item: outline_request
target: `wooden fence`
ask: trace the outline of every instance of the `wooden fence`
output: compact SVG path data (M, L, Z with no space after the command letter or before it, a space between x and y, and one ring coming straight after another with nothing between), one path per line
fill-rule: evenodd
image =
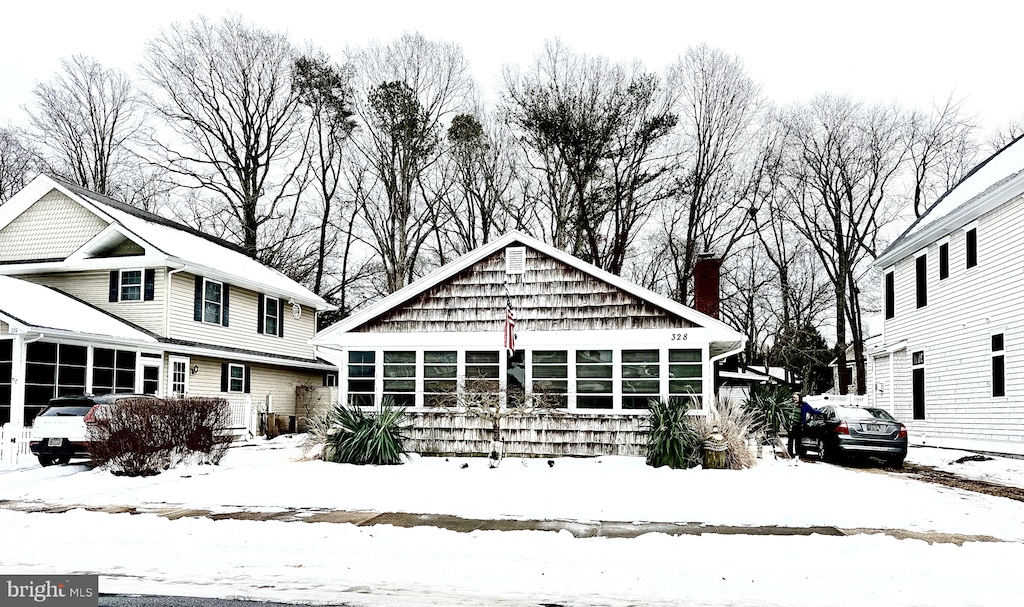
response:
M619 455L632 456L644 455L644 438L642 433L643 415L614 415L567 413L536 416L510 417L502 420L502 436L505 456L529 457ZM435 455L485 455L489 453L492 434L490 421L479 417L443 412L410 413L412 421L407 448L412 452Z

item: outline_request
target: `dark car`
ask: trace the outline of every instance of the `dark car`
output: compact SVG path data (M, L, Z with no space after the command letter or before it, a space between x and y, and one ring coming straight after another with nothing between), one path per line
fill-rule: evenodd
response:
M30 449L37 457L42 466L48 466L55 463L66 464L74 457L81 458L89 458L89 447L88 426L100 409L121 400L153 397L139 394L109 394L100 396L85 395L60 397L50 400L47 407L33 420Z
M908 438L906 426L898 421L885 410L874 407L854 407L829 405L822 408L820 414L811 416L798 448L804 454L808 449L817 451L823 461L838 461L847 456L871 456L880 458L893 467L902 467L907 454Z

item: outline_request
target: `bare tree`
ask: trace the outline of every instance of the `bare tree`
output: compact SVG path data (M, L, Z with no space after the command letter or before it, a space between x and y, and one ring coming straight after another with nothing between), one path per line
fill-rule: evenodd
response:
M1020 116L1000 125L991 135L989 139L988 144L992 152L996 152L1012 142L1024 134L1024 113Z
M788 133L787 162L795 213L793 225L811 244L833 288L835 305L836 360L840 370L846 369L848 336L852 340L858 379L857 392L862 395L866 389L863 350L863 327L856 279L866 262L877 255L880 229L896 216L895 201L888 190L902 167L907 152L900 112L895 106L882 104L871 106L842 97L819 95L805 105L792 108L783 118ZM847 386L840 381L839 391L846 394Z
M547 43L544 50L527 73L505 68L504 114L527 148L538 188L533 189L546 212L547 229L553 244L616 274L621 273L634 240L648 217L651 206L666 195L660 180L671 164L660 146L677 123L664 89L655 76L644 72L639 64L613 65L607 59L576 54L557 41Z
M2 204L27 185L31 176L35 171L34 155L28 144L13 128L0 128L0 204Z
M101 194L132 198L130 180L139 170L142 163L131 149L134 141L142 135L143 115L138 94L129 77L119 70L105 68L95 59L82 55L74 55L60 61L61 71L49 81L37 83L32 91L33 103L24 108L29 118L26 134L38 152L37 159L42 170Z
M303 141L298 112L298 97L292 89L293 48L285 36L253 27L236 15L214 23L204 17L187 24L175 23L146 44L141 72L154 88L146 97L149 104L178 140L151 139L151 145L160 162L188 188L215 195L211 216L253 256L274 266L281 252L272 246L289 240L299 210L296 202L297 178L303 159Z
M355 127L350 70L334 65L323 53L310 53L296 59L293 65L293 89L297 93L307 127L307 168L310 185L305 191L315 229L315 253L305 257L311 277L303 282L310 283L313 292L323 295L326 290L325 279L330 267L328 257L334 255L339 245L338 236L350 233L353 225L337 221L340 186L347 140ZM352 242L349 236L340 243L345 249ZM344 290L344 278L338 286Z
M911 111L907 117L908 157L913 171L914 186L913 203L915 217L919 217L944 193L955 185L973 165L979 148L973 137L977 127L974 119L963 114L963 100L954 101L951 94L941 107L936 105L928 114L917 110Z
M669 70L669 88L677 91L681 131L678 145L682 153L675 198L664 210L663 227L663 252L672 260L674 285L670 296L685 304L689 297L689 285L698 253L709 252L724 257L750 230L751 197L756 193L756 181L751 170L753 158L744 158L753 134L760 108L760 88L747 73L739 59L704 44L689 49Z
M361 158L357 203L370 235L367 240L376 252L383 275L381 289L387 295L414 281L423 262L421 252L434 227L443 221L437 214L441 208L437 200L447 184L430 181L443 151L442 133L446 122L462 110L472 85L461 48L451 43L428 41L420 34L405 34L386 47L375 43L365 49L352 52L350 57L357 70L357 112L363 127L353 140Z
M484 244L513 227L521 228L521 214L517 212L515 201L518 191L518 172L514 162L514 151L510 136L500 123L481 118L474 114L460 114L453 119L447 133L449 146L450 168L454 173L452 188L442 201L446 208L447 225L437 227L447 241L443 247L457 254L463 254Z

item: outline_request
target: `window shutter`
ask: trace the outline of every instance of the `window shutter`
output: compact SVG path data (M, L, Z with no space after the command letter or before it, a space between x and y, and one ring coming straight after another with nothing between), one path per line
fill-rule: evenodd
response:
M199 276L195 276L194 316L194 320L201 322L203 318L203 277Z
M265 295L259 293L258 298L257 327L257 332L260 334L264 333L264 313L265 309L264 300Z
M109 287L108 302L117 302L119 299L119 272L115 270L110 272L109 277Z
M222 283L222 326L229 327L229 303L230 285L226 283Z
M285 300L282 298L278 300L278 336L284 338L284 322L286 314L285 313Z
M229 392L229 364L225 362L221 366L221 392Z
M144 272L144 301L153 301L155 297L155 269L146 269Z
M248 365L244 365L244 393L248 394L251 390L251 367Z

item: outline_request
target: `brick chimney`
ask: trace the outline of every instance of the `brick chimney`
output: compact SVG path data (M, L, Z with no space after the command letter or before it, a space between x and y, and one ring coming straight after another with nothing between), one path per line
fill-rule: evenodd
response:
M723 260L714 258L709 254L702 254L698 259L694 268L694 293L695 309L700 312L716 319L720 319L720 270Z

